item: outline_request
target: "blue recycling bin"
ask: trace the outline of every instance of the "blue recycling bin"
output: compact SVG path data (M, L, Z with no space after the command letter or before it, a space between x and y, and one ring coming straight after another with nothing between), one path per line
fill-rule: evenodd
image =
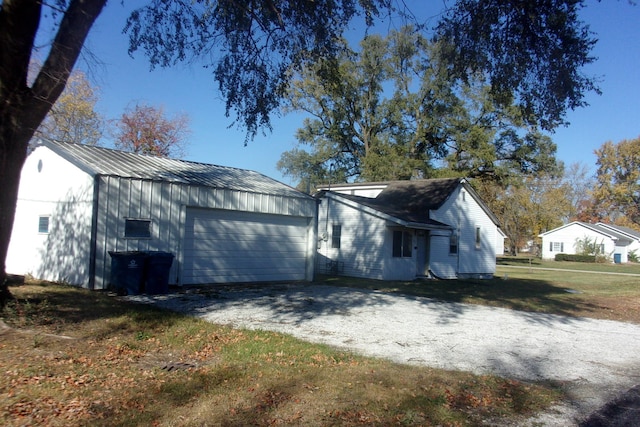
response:
M111 264L110 287L121 295L136 295L141 293L145 275L147 255L145 252L135 251L120 252L114 251L108 251L111 258Z
M143 291L147 294L164 294L168 293L169 285L169 275L174 255L170 252L153 251L151 252L147 252L148 257L146 267L146 283Z

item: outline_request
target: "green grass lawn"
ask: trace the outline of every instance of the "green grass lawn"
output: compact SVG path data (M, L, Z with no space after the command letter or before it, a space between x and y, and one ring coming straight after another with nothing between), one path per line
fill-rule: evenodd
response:
M600 272L627 273L636 274L640 274L640 263L615 264L611 263L587 263L545 260L534 257L528 257L524 255L520 255L516 257L505 256L496 258L498 266L526 266L570 270L578 270Z
M541 262L537 259L531 263L531 268L509 268L511 264L528 267L528 261L512 259L506 266L502 262L498 265L495 278L488 280L420 280L407 282L395 281L378 281L366 279L327 276L319 279L321 283L412 295L432 298L446 301L479 304L533 312L549 313L570 316L580 316L640 323L640 277L605 274L583 273L575 270L589 270L602 273L613 272L623 272L634 273L640 270L637 265L616 266L596 264ZM563 267L566 271L544 270L534 267L557 268Z

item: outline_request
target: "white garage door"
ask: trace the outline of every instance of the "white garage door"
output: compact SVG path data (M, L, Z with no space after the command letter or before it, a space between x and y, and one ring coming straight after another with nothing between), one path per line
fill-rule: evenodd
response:
M223 210L189 208L187 211L183 260L182 284L191 284L271 281L286 280L304 280L306 276L307 250L307 218L253 213Z

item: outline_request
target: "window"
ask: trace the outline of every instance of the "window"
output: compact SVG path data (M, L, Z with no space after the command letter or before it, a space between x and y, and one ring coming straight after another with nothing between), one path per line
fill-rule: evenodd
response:
M450 236L449 254L457 254L458 252L458 236L456 232L452 232Z
M133 219L125 219L125 227L124 238L151 238L151 220Z
M481 245L481 229L480 227L476 227L475 232L475 245L476 249L480 249Z
M413 247L412 235L410 232L404 231L393 231L393 257L412 257L412 245Z
M340 248L341 246L341 225L333 225L332 228L332 248Z
M38 226L38 233L47 234L49 233L50 216L41 216L39 217Z
M562 252L564 251L562 242L550 242L550 251L553 252Z

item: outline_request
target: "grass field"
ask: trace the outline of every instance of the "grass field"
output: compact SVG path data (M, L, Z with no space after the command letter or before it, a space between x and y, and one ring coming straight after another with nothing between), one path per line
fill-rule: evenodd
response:
M509 259L510 263L499 263L495 278L490 280L458 280L394 282L342 277L322 277L321 282L328 284L407 294L450 301L501 307L518 310L556 314L570 316L580 316L629 322L640 323L640 276L625 276L605 273L612 272L620 272L640 274L640 265L626 265L622 266L578 263L560 263L533 261L530 269L528 260L522 258L518 260ZM540 268L562 268L566 271L544 270ZM588 270L590 267L594 273L584 273L576 270ZM516 266L526 268L512 268L511 264Z
M395 364L382 360L366 358L270 332L237 330L146 306L131 304L101 293L60 285L31 282L10 288L16 298L3 311L0 326L0 424L10 426L35 425L59 426L76 425L185 426L308 425L312 426L391 425L473 426L488 421L509 425L549 406L564 397L560 388L552 384L530 384L502 378ZM444 300L505 307L522 310L640 322L640 277L536 269L527 262L524 269L501 265L494 280L386 282L347 278L323 277L319 283L417 295Z

